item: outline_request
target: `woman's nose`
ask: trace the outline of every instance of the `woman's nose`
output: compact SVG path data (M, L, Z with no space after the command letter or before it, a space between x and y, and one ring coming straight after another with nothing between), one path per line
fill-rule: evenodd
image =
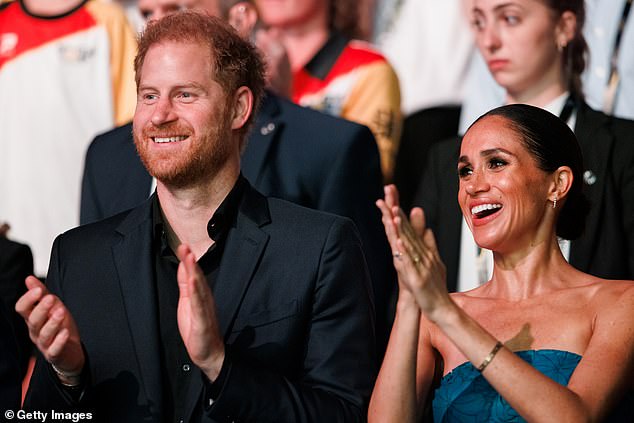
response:
M483 172L475 170L470 176L466 182L465 187L467 194L473 196L479 193L489 191L490 187L487 176Z

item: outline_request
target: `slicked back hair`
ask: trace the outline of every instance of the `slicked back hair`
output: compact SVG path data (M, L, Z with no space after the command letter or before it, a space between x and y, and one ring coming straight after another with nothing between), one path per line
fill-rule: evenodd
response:
M493 109L480 117L471 126L490 116L498 116L504 118L508 123L508 127L517 133L521 139L524 146L537 163L538 168L548 173L552 173L561 166L567 166L571 168L573 175L573 183L567 195L556 224L556 234L560 237L571 240L578 238L584 231L586 218L590 208L590 204L583 192L583 175L584 171L582 153L575 135L565 122L555 115L540 108L524 104L512 104Z

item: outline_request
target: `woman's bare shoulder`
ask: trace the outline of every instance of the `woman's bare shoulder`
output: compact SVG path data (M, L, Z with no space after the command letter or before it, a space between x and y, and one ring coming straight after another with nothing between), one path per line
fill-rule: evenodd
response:
M628 280L612 280L598 279L595 283L595 294L593 300L601 308L605 307L609 308L613 308L618 305L632 305L633 307L632 314L634 314L634 281Z
M588 281L587 287L592 294L593 300L601 303L605 301L613 301L620 297L626 298L634 295L634 281L630 280L613 280L591 277Z

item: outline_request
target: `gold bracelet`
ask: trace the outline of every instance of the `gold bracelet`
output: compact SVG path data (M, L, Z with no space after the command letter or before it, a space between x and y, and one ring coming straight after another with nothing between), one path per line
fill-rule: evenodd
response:
M483 372L484 370L490 363L498 352L503 346L503 344L499 341L498 340L496 344L493 348L483 361L477 368L478 372Z

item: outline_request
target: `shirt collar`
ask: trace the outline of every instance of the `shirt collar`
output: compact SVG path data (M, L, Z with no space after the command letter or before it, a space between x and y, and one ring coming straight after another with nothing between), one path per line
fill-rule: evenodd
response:
M210 238L216 243L224 240L230 228L235 225L237 215L246 184L246 179L240 174L235 184L209 220L207 224L207 231ZM154 238L155 242L160 242L162 253L168 246L165 231L165 222L162 214L158 197L155 195L152 201L152 220L154 231Z
M566 102L569 96L569 92L567 91L562 94L543 107L546 110L557 116L560 116Z
M322 47L305 66L304 69L312 76L321 80L325 80L328 75L347 45L349 40L342 34L336 31L331 31L329 38Z

